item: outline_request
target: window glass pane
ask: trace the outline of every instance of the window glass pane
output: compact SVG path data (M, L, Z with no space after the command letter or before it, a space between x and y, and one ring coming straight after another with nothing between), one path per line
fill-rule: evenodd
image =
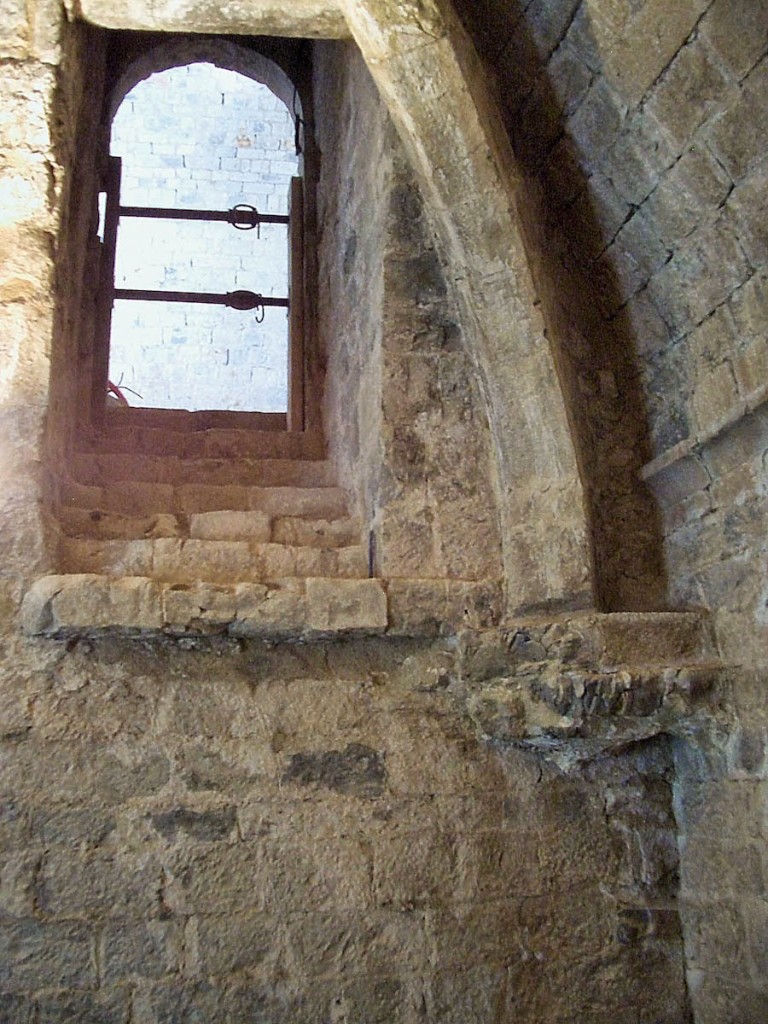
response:
M254 206L262 213L286 214L291 177L297 173L293 120L284 104L266 87L239 74L201 63L154 74L134 87L124 100L113 120L111 152L123 161L121 204L127 206L227 210L242 203ZM283 412L287 407L288 323L285 308L268 308L260 325L254 312L241 312L217 306L119 300L115 303L110 346L110 379L140 393L141 399L127 391L130 404L169 408L237 410ZM123 217L118 232L115 285L121 288L224 293L242 289L272 297L288 297L288 231L284 225L263 225L257 230L240 231L225 223Z

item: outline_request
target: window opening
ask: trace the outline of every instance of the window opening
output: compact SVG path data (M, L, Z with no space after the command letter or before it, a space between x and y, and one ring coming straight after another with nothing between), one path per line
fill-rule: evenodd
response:
M109 359L105 390L113 386L132 404L160 408L209 409L286 413L297 376L291 365L291 334L299 314L293 282L301 252L300 226L301 195L297 169L295 117L270 89L243 75L204 63L194 63L150 75L127 94L114 117L103 223L105 254L100 321L108 333Z

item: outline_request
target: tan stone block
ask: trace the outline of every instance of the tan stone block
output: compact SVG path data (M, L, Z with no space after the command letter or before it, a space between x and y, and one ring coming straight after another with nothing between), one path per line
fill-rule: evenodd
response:
M152 574L153 542L149 540L105 540L62 537L59 543L58 557L61 569L68 573L92 573L116 576L148 576Z
M271 527L270 518L267 514L254 511L212 511L194 514L190 518L190 537L198 539L227 540L248 540L265 543L270 541Z
M22 609L22 626L28 633L53 633L62 630L120 627L139 629L158 629L162 623L158 590L150 580L137 577L129 577L117 580L91 573L40 578L28 591Z
M733 358L733 367L740 395L747 405L753 408L762 401L766 393L766 385L768 381L768 345L763 338L750 340L744 348L736 353Z
M230 587L217 586L209 584L194 584L187 587L165 587L162 593L163 619L170 626L183 627L199 621L222 624L227 623L235 618L236 604L234 589Z
M274 580L296 575L296 550L282 545L268 543L270 544L256 544L251 546L251 578Z
M153 575L159 579L171 581L190 582L201 581L231 583L243 577L244 572L251 563L250 545L242 541L169 540L160 539L154 543Z
M58 517L64 531L68 536L87 537L102 539L131 539L180 536L180 526L175 516L168 514L161 514L142 517L135 517L104 513L97 509L90 510L74 507L59 509Z
M151 630L159 628L162 624L162 614L159 588L150 580L138 577L128 577L110 581L109 594L109 609L104 612L103 618L108 620L104 624Z
M236 617L229 630L232 635L272 638L300 636L307 626L307 602L303 587L298 580L283 580L269 588L257 584L239 583L235 589Z
M499 579L474 581L447 581L445 611L445 623L456 629L464 628L477 629L485 629L498 625L502 617L504 602L503 586Z
M672 7L664 0L649 0L627 24L621 37L605 52L605 72L610 79L619 84L623 92L632 103L637 104L688 37L702 11L706 9L708 0L680 0ZM638 40L643 40L643 46L638 45Z
M346 515L347 505L345 493L339 488L333 487L312 488L288 487L254 487L249 490L249 507L277 516L306 516L333 519Z
M0 55L4 58L22 58L28 55L29 48L29 28L27 14L27 5L19 0L3 0L0 5Z
M379 631L387 627L387 604L386 597L381 581L372 579L350 580L308 579L306 585L308 605L308 624L311 629L322 631L372 630Z
M102 508L127 515L141 515L150 512L160 512L169 513L173 511L174 497L173 488L169 485L136 480L110 483L104 487L102 499Z
M650 666L700 663L713 658L712 639L703 615L696 613L653 612L649 613L617 613L588 617L585 621L592 624L601 649L600 662L604 669L623 665Z
M244 510L248 508L248 489L240 486L231 486L223 487L205 484L189 484L178 486L174 491L179 512L192 513L223 510Z
M691 403L697 429L697 439L704 440L716 433L729 421L739 417L743 408L743 402L739 395L733 368L728 359L716 365L706 365L698 367L695 375Z
M31 635L37 635L51 631L54 626L52 611L52 602L66 584L67 580L74 578L59 575L43 576L34 581L24 596L21 607L21 623L23 631ZM96 580L96 576L89 576L85 579Z
M311 519L295 516L278 518L274 521L272 538L275 543L316 547L342 547L359 543L361 532L361 525L357 519L347 518L330 520L326 519Z
M337 573L340 578L363 579L369 577L369 555L366 547L359 545L338 549L336 553Z
M145 0L132 0L117 7L108 0L85 0L78 8L79 16L92 23L109 28L187 32L226 33L243 33L248 28L266 35L329 38L348 38L349 30L337 4L326 0L295 0L288 6L272 2L256 5L239 1L224 8L214 5L184 6L179 8L165 0L160 4L149 3Z
M298 577L335 577L338 572L337 549L325 549L306 547L297 547L292 549L295 559L295 572Z
M388 601L390 630L395 633L407 635L428 636L437 635L446 616L447 606L447 581L438 579L428 580L392 579L386 582Z

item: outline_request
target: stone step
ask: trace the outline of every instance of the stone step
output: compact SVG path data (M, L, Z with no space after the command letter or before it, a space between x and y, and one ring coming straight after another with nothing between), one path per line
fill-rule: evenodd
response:
M105 487L119 481L140 482L169 485L202 484L221 486L302 487L326 487L335 485L334 467L328 460L202 458L196 459L184 459L172 456L113 453L79 453L73 455L68 468L73 478L81 484Z
M273 487L232 485L224 486L207 483L175 486L144 481L118 481L107 486L89 485L70 479L50 481L52 500L60 520L70 507L93 512L120 514L125 516L146 518L162 514L183 515L219 511L258 511L273 516L301 517L330 520L345 518L347 514L347 499L344 491L336 486L311 487L277 486Z
M322 460L326 456L323 436L318 432L297 432L216 428L175 430L159 427L121 423L114 426L107 426L91 438L84 454L100 454L104 453L173 456L183 459L265 459Z
M59 544L59 572L70 574L97 574L112 577L140 576L163 582L189 583L202 582L230 584L234 580L241 582L268 582L291 577L307 578L312 577L359 579L368 577L368 551L361 545L336 548L286 545L239 540L210 540L175 538L109 539L101 540L61 537Z
M134 426L144 426L174 431L196 431L212 429L266 431L278 433L287 431L287 417L285 413L248 412L224 410L203 410L193 411L178 409L147 408L115 405L107 408L102 429L109 431L116 431Z
M188 514L161 513L144 515L133 515L69 506L60 509L58 520L63 534L67 537L102 540L117 540L175 538L190 538L206 540L242 540L305 547L338 548L359 545L361 538L360 521L347 516L329 519L300 516L280 516L257 510L247 511L220 510Z

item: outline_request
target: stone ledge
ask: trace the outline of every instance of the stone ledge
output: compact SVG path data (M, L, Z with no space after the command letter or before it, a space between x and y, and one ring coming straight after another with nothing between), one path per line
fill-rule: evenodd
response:
M698 613L623 613L585 615L479 633L467 633L461 638L462 674L454 690L482 737L498 745L535 750L564 770L658 735L685 736L715 715L717 692L724 670L715 653L706 616Z
M43 576L34 582L23 599L21 614L22 629L29 635L59 638L109 633L127 636L229 634L233 636L278 639L307 639L328 635L353 633L372 634L384 631L387 625L387 600L381 581L370 579L287 579L268 584L244 583L227 586L206 583L182 584L160 583L145 577L111 577L93 574Z
M339 634L374 634L384 632L406 637L432 637L466 628L481 629L498 625L501 613L501 586L499 581L477 581L288 577L267 583L245 582L229 585L206 582L163 582L142 576L112 576L90 573L44 576L34 582L23 600L21 622L25 634L57 638L108 633L127 636L227 634L238 637L304 640Z

